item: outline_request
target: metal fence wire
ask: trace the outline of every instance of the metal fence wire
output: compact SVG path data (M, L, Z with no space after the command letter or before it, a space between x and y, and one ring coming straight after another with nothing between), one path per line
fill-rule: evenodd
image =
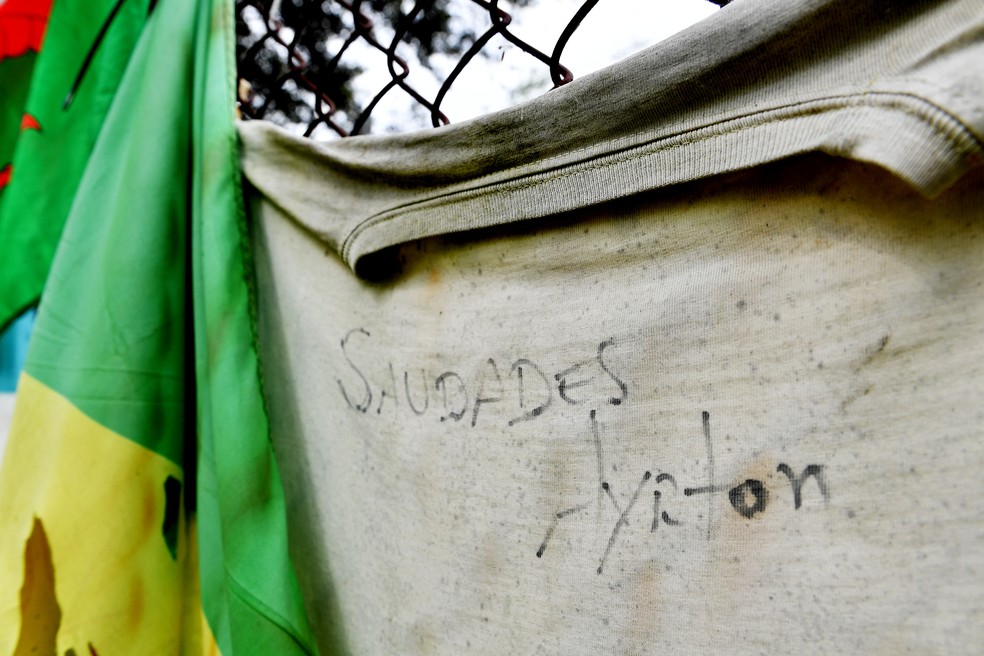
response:
M451 122L442 109L447 94L466 66L480 56L495 56L488 45L497 35L538 62L554 89L570 82L574 75L561 61L571 36L600 0L585 0L569 19L550 53L543 52L509 30L513 18L494 0L236 0L239 110L244 119L260 119L302 127L305 137L327 132L342 137L371 132L371 115L388 94L404 94L417 115L422 113L434 128ZM357 98L352 89L355 78L366 73L366 46L375 57L373 67L386 70L385 80L371 98ZM423 93L420 83L411 84L411 66L422 67L441 82L435 93ZM440 75L434 58L458 58L450 73ZM485 21L464 24L457 19L461 9L470 9L469 15ZM510 7L514 12L534 0L512 0ZM721 7L731 0L708 0ZM405 129L415 128L409 115Z

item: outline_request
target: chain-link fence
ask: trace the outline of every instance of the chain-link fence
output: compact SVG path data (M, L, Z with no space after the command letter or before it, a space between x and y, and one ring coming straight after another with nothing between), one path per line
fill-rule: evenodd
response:
M498 0L238 0L236 4L241 115L249 119L263 119L298 127L306 136L343 135L374 133L373 116L384 103L405 108L396 128L390 125L378 131L443 125L451 122L445 111L449 91L468 66L479 60L506 56L506 52L521 51L537 67L540 80L516 80L516 84L534 92L565 85L575 77L562 61L572 36L600 0L583 0L570 16L556 19L564 25L549 51L539 49L513 31L513 16L536 0L512 0L507 11ZM721 7L730 0L708 0ZM368 92L364 79L376 80ZM633 21L632 14L619 19Z

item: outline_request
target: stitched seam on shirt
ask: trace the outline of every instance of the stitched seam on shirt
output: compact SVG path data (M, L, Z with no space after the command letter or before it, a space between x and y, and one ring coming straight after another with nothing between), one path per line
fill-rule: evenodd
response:
M845 109L869 107L899 111L922 121L958 152L984 148L973 133L958 119L934 103L911 93L873 91L864 93L813 99L731 117L714 123L626 147L620 151L609 151L581 161L562 165L553 171L536 171L513 179L482 184L445 194L439 194L401 206L396 206L366 218L353 228L344 241L342 249L343 260L348 261L353 242L369 228L404 216L420 205L443 205L457 197L475 193L485 188L500 186L507 192L521 191L614 165L625 163L768 125L802 118L806 116ZM519 182L522 177L543 176L537 180ZM663 146L658 143L671 140L675 143ZM602 158L604 162L591 162ZM747 121L752 123L735 125Z
M763 123L773 120L780 121L816 113L854 107L893 107L932 124L932 114L942 113L955 124L949 131L940 126L933 125L934 129L943 134L947 141L959 145L960 139L959 134L963 134L976 143L980 149L984 147L977 138L960 120L930 100L910 91L890 91L872 89L860 92L819 97L779 105L766 109L732 115L703 125L612 150L603 155L589 157L578 162L555 165L559 168L571 167L590 160L640 148L662 141L680 138L689 133L693 133L744 120L751 120L766 114L774 114L818 104L818 109L789 116L781 116L775 119L766 119ZM551 162L589 151L593 147L587 146L568 151L563 155L553 155L540 160L546 165L541 173L551 168ZM721 136L737 132L744 128L725 128L710 137ZM917 105L930 106L928 110L920 111L901 100L915 100ZM893 101L869 103L864 100L883 96L896 99ZM680 145L688 145L706 138L696 138ZM474 180L477 182L490 176L482 176Z

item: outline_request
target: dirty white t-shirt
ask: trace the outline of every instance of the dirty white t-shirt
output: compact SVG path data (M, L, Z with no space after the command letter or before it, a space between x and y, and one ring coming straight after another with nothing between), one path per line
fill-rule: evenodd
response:
M519 107L449 129L317 145L258 122L242 124L243 168L252 192L265 387L291 515L292 547L315 632L325 653L340 641L357 654L831 654L977 654L984 641L984 441L984 13L978 0L927 3L739 0L703 23L625 62Z

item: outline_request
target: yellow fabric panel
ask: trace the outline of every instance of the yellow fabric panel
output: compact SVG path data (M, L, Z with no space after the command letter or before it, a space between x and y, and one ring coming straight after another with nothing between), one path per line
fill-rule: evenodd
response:
M164 535L166 497L165 480L182 481L182 471L170 461L109 430L82 413L66 399L25 373L19 385L18 399L0 481L0 654L54 653L58 656L100 654L218 654L201 612L195 525L184 515L182 499L171 499L177 532L173 556Z

